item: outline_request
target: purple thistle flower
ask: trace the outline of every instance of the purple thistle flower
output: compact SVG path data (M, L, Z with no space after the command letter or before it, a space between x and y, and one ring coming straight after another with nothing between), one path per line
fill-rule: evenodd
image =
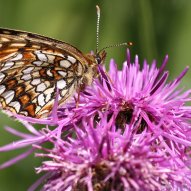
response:
M130 54L128 50L127 57L127 61L124 63L122 71L118 70L114 60L111 59L109 71L106 77L99 80L95 80L92 87L87 87L85 91L80 94L79 106L77 109L75 101L71 102L58 110L59 121L58 122L61 128L65 126L69 122L80 122L84 116L93 118L97 115L98 111L103 113L107 111L107 118L110 118L111 114L115 116L115 121L116 125L122 132L129 128L133 129L134 134L138 134L145 130L149 133L151 133L156 136L167 152L171 155L184 153L185 147L191 146L191 125L190 121L191 115L191 107L186 105L191 99L191 89L184 92L176 89L180 83L182 78L187 72L188 68L185 69L174 81L167 83L168 73L167 71L163 72L168 60L167 55L162 65L159 69L156 66L156 61L154 61L150 67L145 60L141 70L137 55L134 63L130 63Z
M85 118L83 119L83 128L75 125L74 124L75 134L74 138L68 137L68 139L64 140L59 137L53 137L49 140L54 145L53 149L48 150L38 146L36 148L44 150L48 153L39 153L35 156L50 158L47 160L43 161L42 166L36 168L37 173L43 172L47 172L46 179L48 175L47 181L44 185L42 190L59 190L76 191L81 190L85 191L102 190L111 191L109 190L118 191L126 190L130 191L139 190L143 191L154 190L177 190L174 188L183 188L186 190L191 187L191 182L190 178L191 172L188 166L183 163L177 163L173 156L169 155L165 155L161 148L155 142L155 140L152 135L146 132L138 135L132 139L132 130L127 128L125 133L122 135L115 127L115 119L113 116L108 122L106 113L105 115L99 116L100 120L96 124L94 120ZM32 190L39 185L35 183L31 189Z
M57 110L57 102L55 102L55 106L52 114L48 120L37 120L16 116L20 120L25 120L33 123L46 124L48 128L37 131L27 123L27 128L31 134L24 134L11 129L10 132L22 138L14 144L5 146L0 148L0 152L3 152L22 147L33 145L33 147L26 153L0 166L0 168L6 167L22 159L30 153L41 150L45 153L39 153L35 156L50 158L45 160L41 166L36 169L38 173L42 172L46 172L44 176L33 185L29 190L34 190L42 181L47 180L43 187L43 190L56 190L60 191L65 190L83 190L87 191L100 190L111 190L115 191L128 190L189 190L191 183L190 177L191 173L190 166L191 162L190 158L191 134L191 107L187 105L191 98L191 89L184 92L178 88L182 78L187 73L188 67L173 82L167 82L168 72L164 71L168 58L167 55L161 67L158 69L154 60L150 67L145 60L142 69L136 55L134 63L130 63L130 54L128 49L127 60L124 64L122 70L118 70L113 59L110 63L109 73L104 73L105 69L100 67L101 76L94 81L93 85L86 87L85 91L81 92L78 106L77 108L75 98ZM51 142L53 147L48 149L41 145L45 142ZM54 130L49 130L48 125L58 124Z

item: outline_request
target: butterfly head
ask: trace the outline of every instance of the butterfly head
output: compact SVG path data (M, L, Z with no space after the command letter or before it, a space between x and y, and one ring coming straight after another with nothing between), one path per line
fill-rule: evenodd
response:
M103 51L99 51L98 53L89 53L85 55L85 56L88 61L87 63L88 63L92 66L98 67L96 66L101 65L104 63L106 57L106 53L107 54L105 50L101 50Z

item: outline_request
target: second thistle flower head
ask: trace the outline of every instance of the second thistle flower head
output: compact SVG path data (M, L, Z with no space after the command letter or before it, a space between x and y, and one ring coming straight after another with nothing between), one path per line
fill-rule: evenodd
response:
M154 143L152 135L148 133L131 139L131 130L127 129L126 134L121 135L116 129L112 117L108 122L107 118L106 114L98 117L101 119L96 123L91 119L83 118L83 125L79 126L74 125L75 133L74 138L68 138L64 140L58 137L52 137L50 140L55 147L51 150L44 150L49 153L36 154L41 157L47 157L49 160L44 161L40 167L36 169L38 173L43 172L48 172L49 177L47 181L43 186L44 191L48 190L89 191L121 191L126 190L130 191L167 190L172 190L173 187L186 188L191 185L190 179L186 177L191 175L189 168L185 165L176 163L172 156L164 154L160 148Z

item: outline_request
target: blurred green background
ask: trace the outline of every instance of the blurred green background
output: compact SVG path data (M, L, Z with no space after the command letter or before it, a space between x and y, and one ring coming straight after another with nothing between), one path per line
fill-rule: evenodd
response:
M157 59L159 67L165 55L169 54L169 63L167 67L170 71L170 79L172 79L180 73L187 65L191 65L191 1L185 0L117 0L102 0L98 1L92 0L28 0L0 0L0 27L10 28L28 31L59 39L72 44L85 53L95 49L96 43L96 13L95 4L100 5L101 11L100 34L100 47L121 42L131 41L134 45L131 49L132 57L138 53L141 63L146 57L150 64L153 59ZM0 191L25 191L37 178L33 167L37 167L40 163L40 159L34 159L33 155L11 167L0 171ZM16 138L3 131L3 127L7 125L19 129L25 129L22 125L9 118L5 114L0 114L0 145L11 142ZM126 48L122 47L107 50L108 54L106 64L109 63L110 58L114 58L120 67L126 56ZM7 160L21 152L0 153L0 163ZM191 86L190 82L191 72L189 71L182 83L187 89Z

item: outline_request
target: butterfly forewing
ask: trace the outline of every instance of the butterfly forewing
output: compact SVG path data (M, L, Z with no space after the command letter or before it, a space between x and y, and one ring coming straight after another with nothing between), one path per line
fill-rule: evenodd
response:
M76 89L78 88L83 78L84 73L86 69L85 65L89 64L87 60L79 50L72 46L66 43L42 36L30 33L4 29L0 29L0 99L1 107L6 110L9 110L15 113L31 117L38 118L46 117L50 113L53 106L57 90L59 90L59 102L63 103L68 100Z

